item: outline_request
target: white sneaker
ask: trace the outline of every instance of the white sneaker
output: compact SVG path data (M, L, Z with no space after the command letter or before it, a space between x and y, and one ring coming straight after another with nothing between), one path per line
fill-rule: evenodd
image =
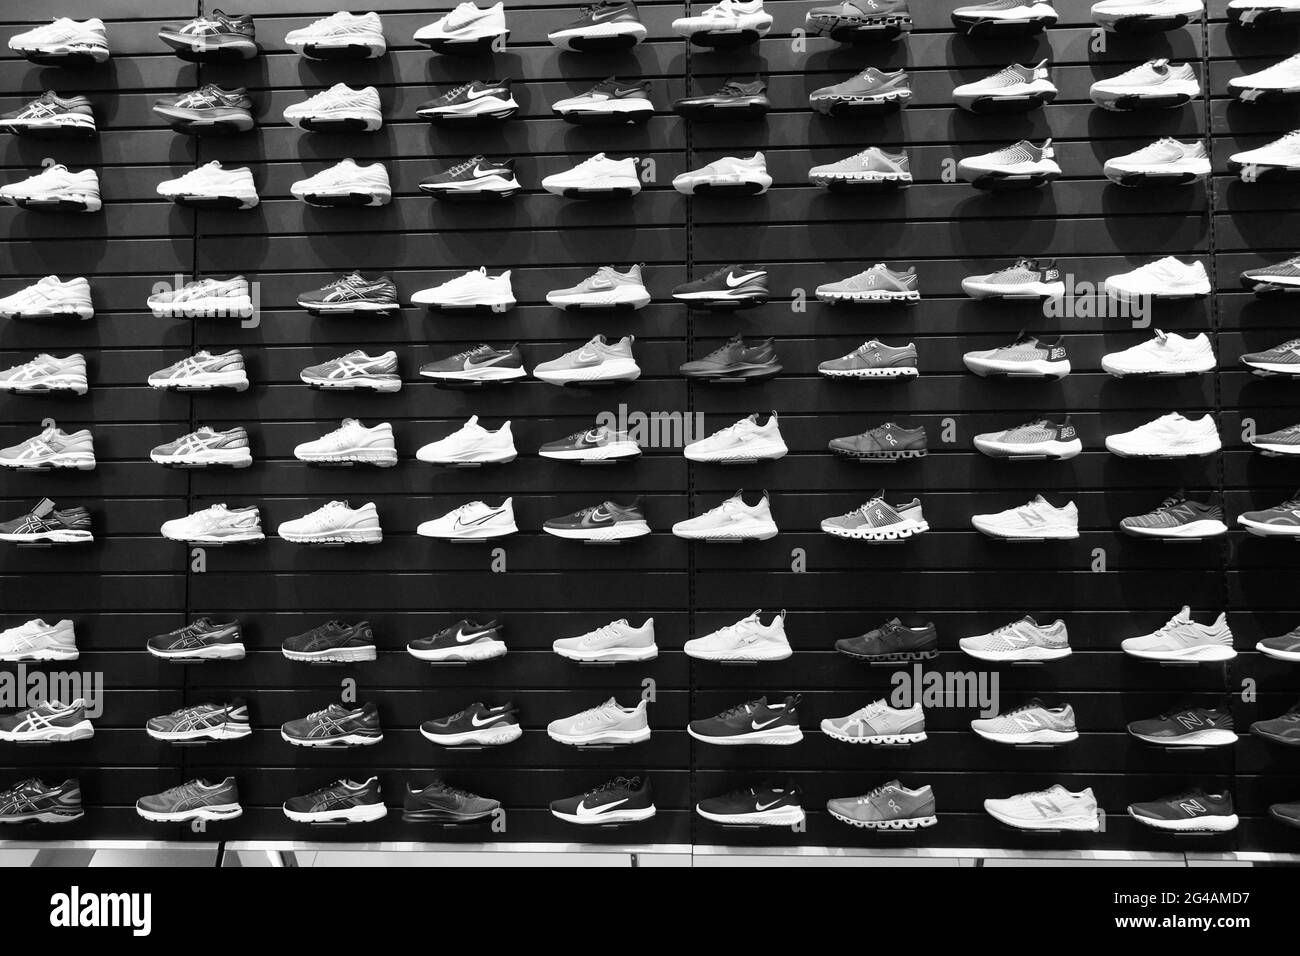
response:
M256 506L232 509L222 502L184 517L164 522L160 530L162 537L172 540L195 544L220 544L232 542L247 542L264 540L259 511Z
M421 523L416 532L422 536L443 539L487 539L509 535L518 532L513 509L513 499L508 497L497 507L493 507L480 500L468 502L440 517Z
M1162 661L1223 661L1235 658L1234 638L1225 615L1222 611L1210 625L1200 624L1193 619L1189 607L1185 606L1166 623L1152 633L1126 639L1121 642L1122 652L1138 658Z
M489 308L495 311L505 311L516 304L511 282L511 271L507 270L496 276L489 275L483 266L437 285L414 293L411 300L412 304L444 310Z
M1044 791L1025 793L1002 799L985 799L984 806L986 812L1001 823L1023 830L1058 830L1096 832L1101 828L1098 805L1092 789L1088 788L1074 793L1057 784Z
M242 210L254 208L260 202L251 172L247 167L225 169L219 161L212 161L175 179L159 183L155 190L163 197L184 204L207 204L229 206Z
M1178 458L1210 455L1221 450L1221 442L1214 420L1208 413L1199 419L1189 420L1177 412L1167 414L1129 431L1107 436L1105 442L1108 451L1120 457Z
M657 657L658 649L655 641L654 620L651 616L641 626L633 626L625 619L618 620L576 637L556 639L552 644L553 651L564 658L579 661L625 662L651 660Z
M335 500L300 518L282 522L277 529L277 534L286 541L302 544L325 543L380 543L383 537L376 506L371 502L354 509L347 502Z
M1051 80L1048 60L1044 59L1033 66L1012 64L983 79L955 87L951 96L958 107L977 113L986 112L1010 105L1014 101L1024 101L1027 109L1053 101L1058 92Z
M147 304L154 317L229 317L246 318L254 313L250 285L245 276L236 276L225 280L209 278L188 283L178 289L159 292L148 297Z
M1246 182L1254 181L1262 173L1281 171L1293 173L1300 169L1300 129L1296 129L1263 146L1233 154L1229 158L1229 170L1238 172L1241 179Z
M104 22L96 16L80 22L64 17L59 17L48 23L14 35L8 42L8 48L38 63L56 63L62 61L88 60L97 63L104 63L110 56Z
M1102 0L1092 6L1091 11L1093 22L1108 29L1120 32L1150 32L1154 30L1171 30L1200 19L1204 12L1204 0Z
M470 463L507 463L518 457L509 420L494 432L480 426L478 415L473 415L462 427L447 437L425 445L418 450L416 456L418 460L439 465Z
M308 130L344 130L350 132L370 132L380 129L383 123L381 102L376 87L370 86L354 90L342 82L310 97L306 100L286 107L283 113L285 120L295 127Z
M547 176L542 181L542 188L553 194L577 199L587 193L614 194L621 196L633 196L641 190L641 185L637 172L637 159L631 158L616 160L608 158L605 153L599 153L568 170Z
M1157 299L1199 297L1208 295L1211 290L1209 277L1202 262L1184 263L1174 257L1169 256L1144 265L1132 271L1108 277L1104 282L1107 293L1121 300L1148 297Z
M787 455L788 449L780 432L777 413L773 410L765 424L759 424L759 414L755 413L707 437L688 444L684 450L684 455L688 460L700 462L723 462L775 460Z
M92 168L74 174L65 165L55 164L26 179L0 187L0 200L25 208L40 209L56 209L62 211L96 212L102 208L98 175Z
M294 450L295 457L301 461L319 463L357 462L383 467L390 467L398 463L391 423L384 422L368 428L355 419L347 418L342 420L341 426L316 440L300 444Z
M1072 501L1059 508L1051 504L1040 494L1026 504L996 513L974 515L971 520L974 527L989 537L1015 539L1075 539L1079 537L1077 507Z
M1229 79L1228 87L1243 103L1260 102L1300 95L1300 52L1262 70Z
M1211 171L1210 161L1202 142L1185 143L1166 137L1132 153L1106 160L1103 170L1108 179L1120 185L1132 186L1171 180L1180 185L1190 184L1207 178Z
M620 706L615 698L611 697L601 705L568 717L560 718L548 724L547 733L550 738L560 743L573 746L582 746L599 744L614 745L625 745L649 740L651 733L647 719L647 709L648 701L643 698L633 707L627 708Z
M88 390L85 358L81 353L74 353L62 359L45 353L41 353L29 361L0 372L0 392L9 392L17 394L40 394L54 392L70 392L83 396Z
M349 157L338 163L292 185L290 191L297 198L311 205L324 206L382 206L390 202L392 195L388 174L383 164L378 162L365 166L359 165Z
M249 383L242 353L235 349L214 356L206 350L200 350L194 354L150 375L146 381L149 386L157 389L208 390L215 388L229 388L239 392L247 390Z
M34 619L17 626L0 631L0 661L11 662L34 661L64 661L77 659L79 655L75 638L74 626L71 620L63 619L51 625L40 619Z
M10 295L0 299L0 318L68 318L73 317L85 320L92 318L94 314L88 281L84 278L76 278L63 282L55 276L46 276L35 283Z
M436 50L490 42L509 35L504 10L504 4L500 2L482 10L474 2L462 2L440 19L417 30L412 38L416 41L428 45Z
M1147 108L1171 108L1184 105L1200 95L1201 87L1191 63L1173 64L1163 58L1148 61L1115 77L1094 82L1090 89L1090 96L1097 105L1109 110L1129 110Z
M673 179L673 186L679 192L686 195L759 195L765 193L774 182L767 170L764 153L756 152L751 158L724 157L707 164L699 169L680 174Z
M379 15L373 12L357 15L340 11L318 20L305 27L289 31L285 36L285 44L297 52L313 59L376 58L384 55L387 49Z
M1058 660L1071 655L1068 631L1064 622L1058 619L1049 625L1040 625L1031 615L998 627L988 633L959 639L959 647L965 653L979 660L1001 662Z
M792 652L784 627L786 613L783 609L766 625L761 622L761 610L757 610L734 624L727 625L705 636L688 640L683 649L687 656L702 660L717 661L777 661L789 658Z
M773 24L773 16L764 10L762 0L721 0L701 13L676 19L672 23L672 30L680 36L690 37L697 33L720 34L738 34L744 32L756 32L761 37L769 32Z
M1192 337L1185 337L1176 333L1166 333L1157 328L1154 338L1127 349L1104 355L1101 362L1103 370L1115 377L1136 376L1180 376L1206 373L1214 370L1216 362L1210 341L1204 332Z
M769 497L765 491L757 503L751 506L744 501L743 491L739 491L719 505L701 515L675 523L671 532L676 536L690 540L768 540L780 532L771 514Z
M651 297L644 284L641 265L634 264L624 273L611 266L603 266L576 286L553 290L547 293L547 302L554 307L566 310L594 309L599 310L638 310L649 304Z

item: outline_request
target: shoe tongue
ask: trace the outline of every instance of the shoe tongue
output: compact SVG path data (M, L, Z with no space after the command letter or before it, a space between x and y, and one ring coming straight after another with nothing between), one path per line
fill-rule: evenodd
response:
M758 623L761 612L761 608L756 610L746 617L745 617L741 623Z
M350 88L345 83L339 82L332 86L329 91L330 93L339 94L347 93L351 92Z
M1039 697L1036 696L1029 699L1024 705L1025 708L1036 708L1045 709L1043 702Z
M759 413L752 413L744 420L756 425L757 425L759 420Z
M349 507L346 501L338 500L332 500L324 507L331 509L344 509Z
M359 425L359 420L352 418L344 418L341 422L341 427L345 428L354 426Z
M465 427L473 427L478 425L479 419L476 414L470 417L467 421Z
M1047 505L1048 503L1042 494L1037 494L1030 504L1038 504Z
M1174 620L1180 623L1192 623L1192 618L1189 606L1183 606L1181 610L1175 615Z
M885 788L895 788L902 789L901 782L897 779L892 779L882 786Z
M604 335L605 334L597 334L590 340L589 344L607 345L608 341Z
M894 617L886 622L886 627L902 627L902 623L900 618Z

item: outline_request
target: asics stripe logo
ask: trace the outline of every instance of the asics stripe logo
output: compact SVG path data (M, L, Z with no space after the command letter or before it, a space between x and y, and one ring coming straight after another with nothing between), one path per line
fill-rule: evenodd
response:
M760 272L747 273L741 276L737 277L735 273L729 272L726 278L726 283L729 287L734 288L746 282L763 277L766 273Z

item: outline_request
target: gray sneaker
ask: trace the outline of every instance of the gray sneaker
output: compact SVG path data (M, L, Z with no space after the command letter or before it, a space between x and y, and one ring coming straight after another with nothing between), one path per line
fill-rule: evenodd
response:
M871 339L852 352L839 358L822 362L818 366L818 371L825 376L837 378L875 378L879 379L912 378L917 377L917 351L914 344L898 347L887 346L876 339Z
M975 719L971 721L971 729L981 737L994 742L1014 745L1030 743L1044 743L1057 744L1071 742L1079 739L1073 710L1068 704L1054 708L1047 708L1039 698L1033 698L1025 704L1011 711L988 718Z
M395 392L401 389L401 380L397 370L397 359L395 351L388 351L377 356L370 356L362 350L355 350L338 358L303 369L300 375L301 380L313 388L324 389L371 390L379 392Z
M157 794L144 796L135 801L137 813L146 820L154 822L186 822L194 820L228 820L237 818L242 814L235 777L228 777L218 783L211 783L202 779L196 779Z
M913 829L932 826L937 823L935 800L930 785L914 790L905 787L897 780L892 780L861 796L834 798L828 801L827 810L836 819L855 827L877 829Z
M920 301L918 277L914 266L902 272L895 271L882 263L877 263L869 269L840 281L824 284L817 287L815 293L819 300L831 303L847 302L864 303L875 303L896 301L913 302Z
M870 147L858 153L838 161L813 167L809 172L809 179L813 184L830 188L845 187L906 188L912 181L908 157L905 151L890 152L878 147Z
M923 516L919 497L903 504L891 505L884 501L882 490L877 496L857 509L845 515L824 519L821 523L821 529L826 533L842 538L872 541L902 540L928 530L928 524Z
M595 273L573 287L551 290L546 296L548 303L555 307L568 311L585 309L614 310L620 311L641 309L650 302L651 297L643 282L641 265L633 265L625 272L620 272L612 266L602 266Z
M809 101L812 108L819 113L830 115L883 112L898 109L906 105L911 96L910 79L905 70L900 70L887 74L874 67L869 67L860 73L840 83L818 89L810 94Z
M636 336L629 335L610 343L604 335L598 334L580 348L572 350L557 358L535 366L533 373L540 380L562 386L567 384L634 380L640 376L641 370L631 349Z
M823 719L820 726L823 733L838 741L855 744L908 744L926 741L924 711L919 703L906 708L894 708L881 698L844 717Z
M1271 457L1282 456L1300 455L1300 423L1277 430L1262 434L1257 434L1251 441L1252 446L1263 455Z

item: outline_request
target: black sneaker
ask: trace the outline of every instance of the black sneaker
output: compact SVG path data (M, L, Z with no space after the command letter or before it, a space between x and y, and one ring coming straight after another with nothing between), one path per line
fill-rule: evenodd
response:
M334 620L301 634L289 637L282 644L282 654L289 660L313 662L331 662L338 663L376 660L377 651L371 627L366 620L353 625Z
M650 819L656 812L649 779L638 776L627 778L620 776L584 793L552 802L550 806L551 813L561 820L580 825L611 825L632 823Z
M0 114L0 131L42 138L93 138L98 134L93 110L89 99L84 96L63 97L53 91L47 91L39 97L27 103L21 108Z
M1254 722L1251 726L1251 732L1270 741L1289 746L1300 746L1300 703L1296 703L1290 710L1278 717Z
M314 747L345 747L373 745L382 741L383 735L375 703L367 703L359 707L352 707L332 702L327 708L310 714L303 718L286 722L281 727L282 738L289 743L299 746Z
M802 806L802 789L790 780L772 779L758 786L740 789L715 797L705 799L696 804L696 812L705 819L725 825L742 825L791 826L804 823L805 816Z
M507 647L502 637L502 626L496 619L482 624L468 619L464 619L428 637L417 638L407 644L407 651L417 659L427 661L482 661L502 656L507 653Z
M514 159L507 159L499 162L486 159L480 154L470 159L451 165L421 182L418 187L424 192L443 199L469 198L506 198L520 192L521 186L516 177Z
M519 107L513 96L509 79L483 81L477 80L459 85L446 93L422 104L417 109L417 116L434 123L460 123L502 121L514 115Z
M760 77L747 81L730 78L718 89L712 93L679 99L674 102L674 111L688 119L715 121L759 119L768 112L771 104L766 94L766 84Z
M626 504L610 501L585 508L570 514L550 519L544 522L543 531L558 537L590 541L611 541L648 535L650 530L644 513L641 496Z
M725 745L737 745L754 743L788 745L797 743L804 738L799 726L798 707L801 701L800 694L786 697L782 704L769 705L765 697L733 707L711 718L693 721L687 726L690 736L702 742Z
M313 315L328 314L379 313L387 314L400 308L395 283L387 275L368 280L359 272L353 271L317 290L302 293L297 298L297 304Z
M1165 498L1160 505L1148 513L1123 518L1120 523L1121 532L1136 537L1177 538L1193 539L1213 537L1226 534L1227 527L1223 520L1223 511L1214 494L1203 500L1192 499L1180 488L1173 494Z
M406 822L472 822L492 816L501 806L499 801L483 797L447 784L440 779L435 779L422 789L408 788L404 796L404 807L402 819Z
M767 301L769 297L766 270L751 265L734 264L723 266L698 279L679 285L673 290L672 297L676 300L696 306L713 309L734 309L754 307Z
M253 58L258 52L253 19L250 15L230 16L215 8L211 13L201 15L186 23L165 25L158 33L159 38L168 45L183 59L197 61Z
M420 375L444 382L462 382L485 384L507 381L524 377L527 373L517 343L506 349L496 349L484 343L445 358L421 366Z
M891 422L874 427L859 435L832 438L829 443L829 448L835 455L862 461L891 462L903 459L925 457L928 452L928 436L924 426L909 429Z
M646 27L641 23L636 5L632 0L598 0L586 8L579 17L558 29L548 33L548 40L560 50L586 51L608 51L630 48L641 42L647 35Z
M872 661L905 661L934 659L938 654L937 628L931 621L916 627L905 626L899 618L894 618L879 627L858 636L837 640L835 644L835 650L857 660Z
M57 785L49 785L37 778L30 778L19 782L13 786L0 792L0 823L64 823L83 818L81 791L77 778L70 778Z
M219 623L203 617L187 625L164 634L149 638L146 645L148 652L157 657L178 660L242 659L245 655L240 623L236 621Z
M28 513L0 524L0 541L19 543L51 542L56 543L83 543L93 541L90 513L84 507L76 506L65 509L57 509L52 499L44 498Z
M752 345L746 344L742 336L737 334L725 344L701 359L689 361L680 366L681 372L686 378L708 380L736 380L761 381L778 375L783 367L777 359L773 339L768 338Z
M202 740L216 741L242 738L251 735L251 730L246 702L237 698L226 704L204 703L183 707L168 714L151 718L146 722L146 732L152 739L172 742Z
M625 432L617 432L607 426L597 423L595 427L574 433L563 438L543 444L539 450L539 456L561 460L592 461L635 458L641 455L640 445Z
M1189 702L1180 704L1155 718L1135 721L1127 725L1128 733L1141 741L1164 746L1228 746L1237 742L1231 709L1224 703L1208 707Z
M424 737L434 743L445 746L476 745L502 745L518 739L522 734L515 705L509 702L492 708L477 702L450 716L429 720L421 724L420 731Z
M372 777L360 784L349 779L341 779L328 786L301 796L292 797L283 803L283 812L290 821L308 823L369 822L383 818L388 811L383 802L379 783L377 777Z
M215 84L207 84L194 91L161 96L154 101L153 110L161 116L176 130L186 133L221 132L242 132L253 128L252 102L245 88L227 90Z
M1293 802L1289 803L1279 803L1270 805L1269 812L1271 817L1291 827L1300 828L1300 802Z
M1231 793L1211 794L1197 786L1184 792L1148 802L1130 804L1126 810L1135 820L1153 828L1172 831L1229 831L1235 829L1238 823Z

